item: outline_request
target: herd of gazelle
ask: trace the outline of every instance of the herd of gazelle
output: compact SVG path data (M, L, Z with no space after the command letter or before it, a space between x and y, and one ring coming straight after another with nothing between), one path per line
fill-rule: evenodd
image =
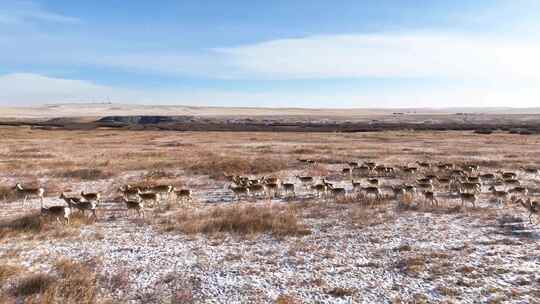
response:
M59 205L44 207L43 201L44 199L45 189L41 187L33 188L24 187L18 182L14 189L18 196L23 198L23 208L29 198L36 198L40 200L41 206L41 215L54 217L58 221L62 220L65 223L69 223L70 215L75 211L80 211L84 215L87 210L95 220L97 214L96 210L101 201L101 194L98 192L86 192L82 191L79 196L68 196L64 191L60 194L59 198L65 201L66 205ZM176 189L171 185L159 185L148 187L137 187L126 185L117 190L122 193L122 198L125 204L128 213L132 210L136 211L138 215L144 217L144 206L158 204L164 195L168 201L173 193L178 200L187 201L192 201L192 193L190 189Z
M459 166L448 163L433 164L426 162L418 162L413 166L409 165L397 167L392 167L372 162L357 163L353 161L347 163L340 173L346 177L350 177L352 193L361 193L368 197L382 199L384 188L391 189L395 198L402 199L408 196L413 198L417 195L421 196L424 202L439 206L438 196L446 191L448 197L456 197L461 201L461 205L470 204L475 207L483 188L488 189L487 195L492 195L500 204L506 204L510 201L524 205L531 214L539 214L540 203L529 199L528 189L522 185L516 172L509 172L499 171L492 173L480 173L480 165L467 165ZM243 196L251 195L256 197L262 194L268 197L275 196L282 192L286 196L295 195L295 184L290 182L284 182L275 177L252 178L245 176L232 175L224 174L231 183L229 188L237 199ZM313 176L303 175L304 176L295 175L302 188L309 190L317 197L332 197L345 196L349 193L345 188L336 186L324 177L317 178ZM383 178L399 176L403 177L409 182L391 186L382 186ZM540 176L539 168L521 168L522 173L535 177ZM302 162L311 165L316 162L307 160L299 160Z
M348 162L346 167L342 168L341 174L351 178L352 191L379 200L383 197L383 188L390 188L396 200L421 195L425 201L435 205L439 204L437 190L459 198L462 205L469 203L475 206L484 186L499 203L507 203L512 197L514 202L523 205L531 214L540 214L540 202L532 201L528 196L528 189L522 186L517 173L500 171L493 173L480 173L479 165L469 165L457 166L449 163L435 164L420 161L414 166L408 165L395 168L371 162ZM64 192L60 196L68 206L43 207L44 188L27 188L18 183L14 189L20 196L24 197L23 206L30 197L40 198L42 215L54 215L68 223L70 214L74 211L89 212L96 218L96 209L101 200L100 193L80 193L80 197L68 197ZM268 176L257 178L224 174L230 183L228 187L236 199L250 195L255 196L296 196L295 183L281 181L278 177ZM173 194L178 200L187 201L192 200L192 191L188 189L176 189L171 185L157 185L149 187L140 187L127 185L119 188L128 212L134 210L140 216L144 216L144 206L158 204L164 195L168 201ZM318 197L334 197L345 196L349 193L345 188L336 186L323 178L296 175L295 177L303 188L313 192ZM382 179L399 175L406 179L407 183L390 186L382 186ZM522 173L535 176L540 176L539 170L535 168L521 168ZM309 165L316 163L308 160L300 160ZM356 181L354 177L362 177Z

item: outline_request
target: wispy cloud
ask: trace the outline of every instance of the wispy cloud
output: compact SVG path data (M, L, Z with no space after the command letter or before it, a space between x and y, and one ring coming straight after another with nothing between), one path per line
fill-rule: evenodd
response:
M0 105L22 105L52 103L98 102L111 101L117 103L202 105L229 106L312 107L346 108L357 107L427 107L492 106L537 107L540 96L540 87L505 88L473 87L420 89L416 88L403 88L390 91L384 90L335 92L331 91L308 92L267 90L256 92L247 92L240 89L224 91L216 90L143 90L101 85L82 80L55 78L29 73L14 73L0 76Z
M216 52L227 55L228 61L248 75L272 78L294 79L299 78L331 78L392 77L407 78L430 77L469 79L520 79L539 80L540 59L537 55L540 50L540 43L529 41L512 41L490 37L483 37L438 33L426 34L399 34L351 35L318 36L296 39L285 39L229 48L216 49Z
M11 1L13 2L0 4L0 23L9 24L18 24L30 21L37 22L67 23L71 24L80 22L79 18L64 15L47 10L37 3L32 1Z

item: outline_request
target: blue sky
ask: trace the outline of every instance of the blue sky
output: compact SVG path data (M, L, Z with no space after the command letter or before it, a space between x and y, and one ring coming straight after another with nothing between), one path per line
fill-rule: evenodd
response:
M24 105L50 103L111 101L121 103L294 107L414 107L503 106L525 107L540 106L540 2L531 0L495 1L480 0L472 1L317 1L278 0L274 1L136 1L0 0L0 105Z

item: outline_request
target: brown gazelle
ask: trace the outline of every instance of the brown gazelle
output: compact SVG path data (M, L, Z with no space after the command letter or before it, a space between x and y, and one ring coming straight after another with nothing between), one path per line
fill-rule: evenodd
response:
M290 195L291 195L294 197L296 196L295 191L295 187L293 183L287 183L281 182L281 186L283 190L285 196Z
M60 198L64 200L68 205L70 209L71 213L72 212L76 209L83 213L84 216L85 212L86 211L92 212L91 213L93 218L97 220L96 205L96 201L82 201L80 198L76 197L67 197L63 191L60 196Z
M71 213L71 208L68 206L56 206L44 207L42 202L41 204L40 215L43 217L51 217L55 218L57 222L60 222L60 218L62 219L64 224L69 224L69 220Z
M315 179L311 176L296 176L300 181L303 186L306 187L307 187L313 184L314 180Z
M151 192L141 192L139 189L138 191L138 196L142 202L147 203L147 202L152 203L149 205L158 204L159 206L159 196L157 193Z
M503 191L497 190L495 186L492 186L487 190L491 191L492 195L496 198L499 204L504 203L508 200L509 194L507 191Z
M237 200L239 200L241 196L248 196L249 194L249 188L244 186L235 186L229 185L229 189L233 192L234 196Z
M439 204L438 199L437 201L436 194L432 191L423 191L422 193L424 197L425 201L430 202L430 203L432 206L434 205L438 206Z
M170 198L170 196L173 191L173 186L171 185L154 185L156 186L147 187L149 188L145 189L147 192L151 192L156 194L161 197L163 195L165 196L168 201Z
M478 195L474 193L462 192L460 190L459 195L459 196L461 200L461 205L463 206L465 202L467 202L472 203L473 207L476 207L476 205L475 205L478 198Z
M374 195L376 199L380 199L382 198L382 194L379 188L378 187L370 186L368 187L362 187L362 191L364 192L366 196L370 195Z
M187 201L192 201L192 191L189 189L181 189L179 190L175 189L174 192L177 202L178 200L182 202Z
M24 187L19 183L18 182L14 188L15 191L18 196L23 196L24 198L22 205L24 207L26 203L28 198L30 198L35 197L40 199L40 203L43 204L43 200L45 189L40 187L36 188L28 188Z
M525 201L521 199L520 199L517 201L515 201L525 207L529 213L529 222L532 223L532 216L535 215L538 217L540 216L540 202L536 201L531 201L531 199L529 198Z
M129 212L130 210L134 210L137 211L138 216L141 217L141 214L144 219L144 203L141 201L130 200L125 197L122 197L126 205L127 210L126 214L129 218Z
M81 197L88 202L95 202L96 204L100 204L101 202L101 194L98 192L87 192L81 191Z

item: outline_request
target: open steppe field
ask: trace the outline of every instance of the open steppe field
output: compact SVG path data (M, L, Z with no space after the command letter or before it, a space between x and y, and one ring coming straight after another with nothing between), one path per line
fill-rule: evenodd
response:
M371 133L295 133L134 131L101 129L88 131L37 130L26 127L0 127L0 303L444 303L540 303L540 236L538 222L540 179L540 136L497 133L482 135L471 132L391 131ZM89 195L81 199L81 194L100 194L99 200Z

